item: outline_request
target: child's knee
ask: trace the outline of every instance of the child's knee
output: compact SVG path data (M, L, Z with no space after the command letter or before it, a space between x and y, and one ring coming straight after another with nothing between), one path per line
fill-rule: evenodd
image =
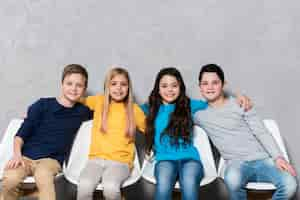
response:
M197 185L199 184L201 179L200 179L193 177L184 177L184 178L180 180L180 183L181 187L189 188L193 188Z
M232 169L233 170L229 170L225 173L224 180L227 186L231 190L238 190L243 187L242 182L242 178L240 172L238 170Z
M288 199L292 198L295 194L297 190L297 186L298 186L296 178L291 175L286 173L286 177L285 175L281 184L281 186L276 186L280 188L281 187L283 188L285 195Z
M38 187L41 186L45 186L43 187L50 186L53 184L54 184L54 179L55 175L50 171L46 169L38 169L34 174L35 181Z
M79 180L78 187L78 193L85 196L85 195L89 195L93 193L95 189L95 185L90 179L86 178L82 178Z
M8 173L4 174L2 181L2 186L3 190L5 189L9 189L17 187L23 180L23 177L21 176L17 173Z
M121 196L120 186L119 188L117 185L118 184L110 183L103 183L103 194L106 200L107 199L119 199Z

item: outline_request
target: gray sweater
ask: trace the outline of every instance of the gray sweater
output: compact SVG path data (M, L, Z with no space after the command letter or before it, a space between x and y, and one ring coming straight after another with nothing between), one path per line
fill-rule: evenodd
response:
M214 108L209 105L207 109L198 111L194 116L194 123L204 129L222 156L226 160L235 160L248 161L262 159L269 157L276 158L283 155L277 144L272 136L263 124L262 120L257 115L254 108L246 112L238 105L233 97L230 97L222 107Z

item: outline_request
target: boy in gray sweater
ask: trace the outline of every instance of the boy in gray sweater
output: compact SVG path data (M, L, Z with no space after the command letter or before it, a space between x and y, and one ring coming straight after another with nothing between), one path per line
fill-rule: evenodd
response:
M224 83L224 74L221 68L213 63L202 67L199 76L199 85L202 96L207 100L208 104L207 109L199 111L195 114L194 120L195 124L199 125L204 128L210 138L219 151L221 155L227 162L227 167L225 171L224 179L230 193L231 200L242 200L246 199L246 193L244 189L247 183L251 181L268 182L273 183L277 188L272 197L273 200L284 200L292 198L296 191L297 185L295 169L284 159L282 154L273 137L264 126L262 122L257 115L254 108L246 112L236 104L233 97L226 98L223 91Z

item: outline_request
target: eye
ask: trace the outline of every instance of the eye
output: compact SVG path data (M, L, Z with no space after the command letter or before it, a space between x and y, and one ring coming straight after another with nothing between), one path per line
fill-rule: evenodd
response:
M72 82L66 82L67 87L68 86L71 86L72 84Z
M177 84L178 83L172 85L173 88L178 88L180 86Z
M162 88L166 88L169 87L165 84L161 84L160 87Z
M217 85L221 82L219 81L213 81L212 83L213 85Z
M128 86L128 83L127 82L123 82L122 81L121 86Z
M84 85L79 83L75 85L77 86L75 87L84 88Z

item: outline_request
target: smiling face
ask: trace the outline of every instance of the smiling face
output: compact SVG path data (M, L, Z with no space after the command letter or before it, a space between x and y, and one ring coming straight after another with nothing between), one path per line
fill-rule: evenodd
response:
M180 93L180 84L176 78L176 77L169 75L165 75L160 79L159 84L159 93L161 97L164 104L173 103L178 97Z
M213 72L204 72L201 79L199 84L200 88L200 91L203 97L210 103L215 102L223 98L223 84L217 73Z
M128 94L129 86L128 80L125 75L121 74L116 74L118 75L113 76L111 80L110 79L109 88L109 95L112 101L115 102L120 102L124 101Z
M86 87L86 79L82 74L76 73L71 73L73 74L66 75L63 80L62 82L61 91L62 91L61 96L61 100L66 103L69 104L73 104L79 101L80 97L82 97L85 91Z

